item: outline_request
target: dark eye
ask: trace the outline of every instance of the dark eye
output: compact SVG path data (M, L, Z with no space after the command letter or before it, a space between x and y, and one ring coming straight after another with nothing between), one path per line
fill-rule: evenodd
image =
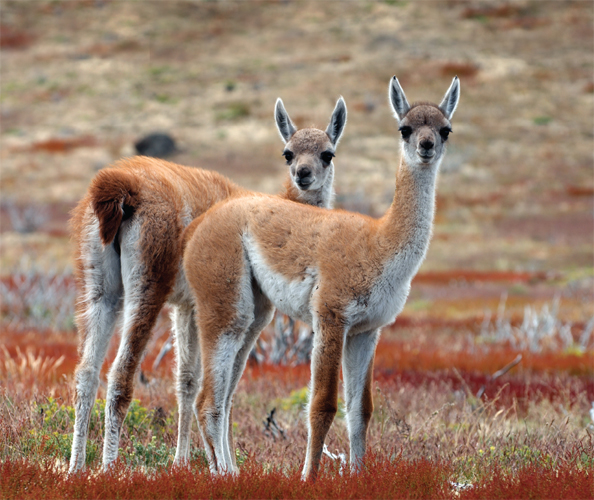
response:
M335 156L332 152L326 151L320 154L321 159L324 163L329 164Z
M449 133L453 132L452 131L451 128L447 127L444 127L440 129L440 135L443 141L443 142L447 141Z
M283 154L287 162L288 163L289 163L293 160L294 156L294 154L290 151L284 151Z
M403 126L399 128L399 130L401 133L403 139L406 140L411 136L412 132L412 128L409 126Z

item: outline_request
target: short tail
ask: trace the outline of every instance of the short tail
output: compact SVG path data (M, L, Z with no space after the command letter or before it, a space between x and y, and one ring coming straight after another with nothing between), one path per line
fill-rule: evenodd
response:
M92 181L89 191L92 207L99 221L99 227L100 237L104 245L109 245L114 241L122 221L132 217L139 203L139 181L132 173L117 169L106 169L99 172Z

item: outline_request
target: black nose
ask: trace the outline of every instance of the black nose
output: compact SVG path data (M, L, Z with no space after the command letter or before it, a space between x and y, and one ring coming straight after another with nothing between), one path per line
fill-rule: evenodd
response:
M434 142L428 139L425 139L420 142L420 145L423 149L428 150L432 149L434 145Z
M311 175L311 170L307 167L303 167L297 171L297 177L300 179L302 179Z

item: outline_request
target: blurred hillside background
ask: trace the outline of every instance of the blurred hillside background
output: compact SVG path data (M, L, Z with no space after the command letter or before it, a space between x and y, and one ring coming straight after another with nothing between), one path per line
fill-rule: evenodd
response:
M593 154L594 146L593 5L592 1L354 1L350 2L124 1L1 1L1 203L0 207L1 275L5 277L23 269L60 272L71 270L71 249L67 227L68 212L82 196L95 172L121 157L135 154L133 144L149 132L169 133L180 149L169 161L216 170L248 188L274 193L286 177L281 143L273 119L274 102L280 96L296 125L325 127L339 94L346 99L349 120L335 159L337 206L379 216L391 202L399 153L397 126L387 102L387 87L392 74L398 77L409 99L439 101L455 74L461 78L461 101L453 121L454 130L440 178L434 237L421 273L436 273L450 283L455 269L465 281L473 272L516 273L510 293L549 301L560 289L566 298L578 293L576 319L585 320L592 316L594 201ZM430 310L429 297L414 296L411 308ZM465 294L467 303L478 293L473 289ZM501 289L491 295L496 302Z

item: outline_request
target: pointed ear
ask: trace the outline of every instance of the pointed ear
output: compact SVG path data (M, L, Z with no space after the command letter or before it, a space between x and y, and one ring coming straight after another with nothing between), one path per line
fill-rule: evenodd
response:
M336 146L341 138L347 119L347 112L346 103L341 95L337 102L326 131L333 145Z
M451 84L442 101L439 106L440 110L444 113L445 117L449 120L451 119L457 107L459 101L460 93L460 82L457 76L453 80Z
M389 91L389 100L395 116L398 121L403 121L402 120L411 107L407 100L403 90L399 83L399 82L395 75L390 82Z
M285 144L289 141L291 137L297 130L290 118L284 107L282 100L279 97L276 102L275 109L275 119L276 123L279 133Z

